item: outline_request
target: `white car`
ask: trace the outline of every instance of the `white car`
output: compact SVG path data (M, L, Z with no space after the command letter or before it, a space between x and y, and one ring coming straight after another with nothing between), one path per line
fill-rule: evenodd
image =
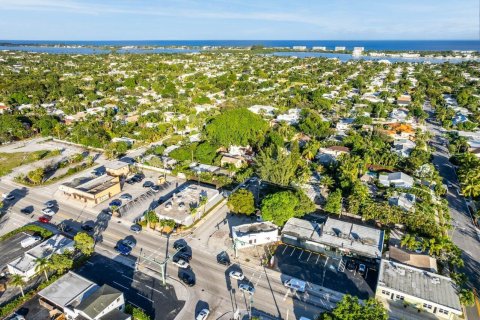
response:
M239 286L239 290L243 291L249 294L253 294L255 291L255 289L251 286L247 284L240 284Z
M49 208L45 208L41 210L42 214L49 216L51 216L55 215L55 212Z
M203 320L207 319L207 318L209 314L210 313L208 309L202 309L199 313L196 318L196 320Z
M232 278L238 280L243 280L245 277L242 272L238 271L231 271L229 274L230 278Z
M188 262L184 261L186 260L180 259L177 261L172 263L174 264L178 266L178 267L183 269L187 269L189 266Z

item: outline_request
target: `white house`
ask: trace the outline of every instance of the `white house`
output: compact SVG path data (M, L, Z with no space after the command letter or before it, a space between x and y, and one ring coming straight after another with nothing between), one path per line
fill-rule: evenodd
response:
M278 231L278 227L274 224L270 222L257 222L259 223L246 224L232 227L232 238L237 249L243 248L275 242L279 240Z
M398 122L404 122L407 120L408 116L408 111L403 109L393 109L389 116L392 119Z
M284 121L288 123L290 125L294 125L298 123L300 119L301 109L295 108L293 109L289 109L287 113L285 114L278 115L276 119L278 121Z
M24 255L7 264L8 271L12 274L19 274L27 280L33 277L36 273L36 260L40 258L50 258L54 254L61 254L65 252L74 250L74 241L59 234L57 234L46 240L24 253Z
M383 174L379 175L379 182L384 186L388 187L392 185L395 187L402 188L411 188L414 184L414 179L410 176L402 172L395 172L387 175L388 174Z
M271 106L261 105L254 105L250 107L249 106L248 110L256 114L268 116L274 116L274 113L277 108Z
M122 292L108 285L99 286L90 280L86 279L75 273L70 271L55 282L38 293L40 297L40 304L49 308L55 308L62 312L68 320L78 319L85 320L101 320L105 319L126 320L130 320L131 316L123 312L125 307L125 300Z
M390 205L394 205L399 207L406 211L411 211L414 207L416 201L416 197L414 194L406 193L401 193L393 196L389 198L389 203Z
M412 151L416 146L415 142L412 141L408 139L395 139L393 143L393 148L392 146L391 151L395 153L401 157L409 157Z
M344 118L346 119L341 119L336 125L336 129L339 131L345 131L349 129L352 125L354 121L354 119L352 118Z
M417 314L418 310L429 313L438 319L453 319L463 314L462 309L454 282L450 278L410 266L387 260L382 260L380 266L379 277L375 297L385 304L395 306L402 309L403 312L409 311ZM389 308L390 312L394 312L395 308ZM405 313L402 317L409 318Z

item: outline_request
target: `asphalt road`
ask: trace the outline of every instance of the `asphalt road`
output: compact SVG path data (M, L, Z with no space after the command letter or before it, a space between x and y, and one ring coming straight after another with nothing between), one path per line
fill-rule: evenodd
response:
M227 318L237 309L245 310L252 307L277 316L296 318L303 316L313 318L321 309L291 296L281 281L281 273L269 270L265 270L261 267L241 266L248 280L257 288L253 300L238 290L238 284L229 280L227 269L216 262L217 251L209 248L208 242L200 241L186 238L193 250L193 258L191 265L197 281L196 285L188 290L190 298L176 319L194 319L199 310L203 306L208 305L211 311L211 315L217 319ZM52 220L54 224L66 221L78 231L83 221L93 221L96 226L95 236L97 240L96 251L116 260L118 255L113 249L118 241L127 237L134 238L137 244L132 253L132 257L138 257L141 249L143 254L156 259L163 259L167 252L167 239L156 233L145 230L138 234L131 233L129 229L130 223L108 215L99 215L97 210L83 207L79 207L78 203L74 203L57 198L59 209ZM0 222L4 227L0 230L0 234L4 234L9 230L34 221L38 218L38 214L29 217L19 213L20 209L28 205L32 205L36 208L42 208L45 202L52 199L54 195L43 188L36 188L20 189L10 182L2 181L0 185L0 193L13 191L17 197L11 208L11 212L6 220ZM215 225L226 217L227 211L224 206L213 214L198 231L197 239L205 239L215 231ZM167 274L174 279L178 279L178 267L168 262ZM329 305L327 301L311 296L308 301L314 301L318 306ZM108 269L103 272L97 272L101 279L108 279ZM168 246L169 253L173 255L172 240ZM152 300L156 301L157 297L153 296Z
M447 148L445 144L446 139L442 137L442 132L440 127L431 122L427 122L427 128L434 136L432 140L435 148L433 163L438 166L438 170L447 186L450 182L454 188L449 188L448 193L446 198L448 202L454 228L449 234L455 244L462 250L462 256L465 266L462 271L467 275L470 284L472 288L480 288L480 263L479 236L478 231L474 225L465 200L458 192L460 187L457 175L452 165L448 160L450 156ZM480 319L480 311L475 307L467 308L467 316L469 320ZM433 115L430 108L426 107L426 111L430 113L430 119L433 120Z

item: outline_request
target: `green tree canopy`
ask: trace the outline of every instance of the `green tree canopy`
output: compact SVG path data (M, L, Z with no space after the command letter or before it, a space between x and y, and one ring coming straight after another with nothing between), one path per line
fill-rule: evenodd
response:
M341 213L342 205L342 194L340 189L336 189L336 190L332 192L328 195L326 203L324 207L324 210L330 213L335 214L339 214Z
M84 254L87 255L91 255L94 251L94 241L92 237L86 233L84 232L80 232L75 235L74 239L75 243L75 247L79 250Z
M240 145L244 146L249 145L255 145L259 142L266 132L268 128L268 124L260 116L255 114L244 108L228 109L212 120L206 125L205 130L208 140L216 144L225 146L236 145Z
M388 315L386 310L380 302L372 298L367 300L365 304L363 305L359 302L358 298L350 295L345 295L342 299L332 311L320 314L317 318L317 320L388 320Z
M281 191L267 196L263 199L261 207L262 213L262 218L267 221L271 221L277 225L282 227L291 217L301 217L315 209L313 202L300 191Z
M253 214L255 210L254 201L254 196L251 191L244 189L240 189L235 192L229 196L227 204L229 209L233 212L236 213L249 215Z

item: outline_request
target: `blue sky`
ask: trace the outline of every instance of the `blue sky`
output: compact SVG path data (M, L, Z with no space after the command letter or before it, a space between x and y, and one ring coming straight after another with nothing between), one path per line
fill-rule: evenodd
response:
M0 22L0 39L39 40L218 40L226 39L319 40L333 39L346 40L403 39L479 39L479 0L204 0L16 0L0 0L0 11L2 15Z

